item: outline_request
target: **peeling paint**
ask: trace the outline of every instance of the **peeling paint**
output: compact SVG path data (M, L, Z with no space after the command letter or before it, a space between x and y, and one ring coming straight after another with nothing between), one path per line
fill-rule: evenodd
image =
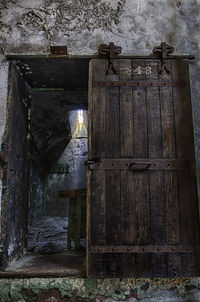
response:
M199 91L200 81L199 77L200 57L200 40L199 33L200 21L199 17L200 9L200 0L165 0L161 1L141 0L121 0L117 1L111 0L83 0L79 1L65 0L0 0L0 29L1 33L0 42L0 52L7 54L47 54L50 45L67 45L70 54L91 54L96 53L99 43L112 41L117 45L122 46L123 54L149 54L154 46L159 45L162 40L173 45L176 53L184 53L196 55L196 60L190 66L193 113L194 118L197 167L200 172L200 116ZM186 301L200 301L200 278L182 279L125 279L121 280L115 279L96 280L90 279L50 278L38 279L34 279L0 280L0 302L16 301L20 302L29 301L41 301L41 297L51 289L59 290L49 292L49 299L59 301L69 301L70 297L77 301L86 301L85 298L97 302L127 301L132 302L141 301L151 302ZM3 55L0 56L0 145L5 128L7 89L7 72L8 66ZM0 196L1 198L2 183L0 179ZM33 296L29 296L31 292Z

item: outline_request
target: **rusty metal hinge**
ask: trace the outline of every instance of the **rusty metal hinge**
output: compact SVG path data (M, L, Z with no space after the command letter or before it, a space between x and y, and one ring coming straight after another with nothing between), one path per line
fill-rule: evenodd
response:
M91 246L90 248L90 252L93 253L97 254L110 253L193 253L198 251L200 247L198 246L192 245L194 246L188 245L168 245L164 246L156 245L157 246L151 245L140 245L142 246L136 245L133 245L129 246Z
M50 52L51 56L63 56L68 55L67 46L50 46Z
M161 45L153 48L153 54L155 54L159 56L161 61L161 71L160 69L159 74L161 74L165 71L168 74L170 74L170 71L167 69L166 64L166 59L170 57L168 56L173 53L174 49L175 48L169 45L165 42L162 42Z
M114 69L114 65L113 61L117 55L121 53L122 49L120 46L115 46L113 42L110 42L109 45L105 44L101 44L98 49L98 53L103 56L106 56L108 59L108 67L106 73L106 74L110 74L112 73L117 74L117 72L115 68Z

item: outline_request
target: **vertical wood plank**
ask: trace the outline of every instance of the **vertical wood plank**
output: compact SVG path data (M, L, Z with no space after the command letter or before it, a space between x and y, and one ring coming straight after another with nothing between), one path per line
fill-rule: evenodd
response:
M92 176L90 183L91 202L89 204L91 216L88 220L94 228L94 234L88 235L93 245L145 245L194 244L198 242L198 230L196 188L194 170L187 170L177 175L177 171L161 171L157 170L151 171L108 170L104 171L100 170L89 172ZM139 87L135 88L127 87L96 87L93 99L92 114L95 118L91 125L91 131L94 135L91 140L91 150L95 146L91 157L112 158L166 158L170 159L177 158L190 160L194 165L194 154L191 116L186 116L191 113L188 88L150 87L145 88ZM112 254L90 255L92 265L93 276L108 277L148 277L153 276L158 277L177 276L183 274L183 269L187 270L186 275L192 275L195 269L194 260L187 254L158 254L148 254L126 255ZM130 80L134 79L159 80L158 74L160 61L145 60L145 65L137 60L119 60L114 63L119 71L119 78L115 75L105 77L102 66L102 77L98 75L94 80ZM184 79L183 74L188 74L184 63L178 63L178 70L175 62L172 66L173 81ZM146 71L145 67L151 66L151 73L144 74L141 70ZM171 75L163 75L160 79L171 79ZM142 67L137 71L138 66ZM191 221L193 216L195 221Z
M88 108L89 122L88 137L89 141L88 150L88 159L99 158L103 158L105 155L105 87L92 87L93 80L105 80L106 64L107 64L106 60L102 60L100 65L98 60L93 60L90 62L89 87L89 101ZM105 208L105 171L101 170L94 170L87 173L89 178L88 182L89 186L87 192L87 203L88 207L87 214L87 229L89 245L106 245L105 222L106 213ZM95 255L91 256L89 250L90 247L88 245L88 276L106 276L106 270L105 255Z
M184 171L177 172L178 180L180 211L180 240L182 244L199 244L198 211L197 189L196 182L195 160L194 151L193 126L192 121L192 111L190 97L190 93L188 69L188 63L183 60L179 60L175 61L172 61L172 68L173 80L179 79L185 83L181 86L175 87L173 89L176 132L176 138L177 158L185 160L188 160L188 165ZM192 267L193 257L185 257L183 256L184 262L182 261L183 270L186 267ZM199 269L197 265L193 265L194 270L193 275ZM185 262L187 259L188 263Z
M166 212L166 244L178 244L180 241L180 232L179 201L178 194L177 171L163 171L164 177L164 191L163 193L165 202ZM174 108L172 88L168 87L161 87L160 90L161 119L162 123L162 138L163 154L163 158L176 158L176 140L175 127ZM175 276L179 274L181 275L182 270L181 263L181 255L179 254L167 255L168 263L168 272L169 276ZM165 64L170 73L168 74L165 72L159 77L163 80L172 81L171 61L167 61ZM174 263L176 263L176 268L173 267Z
M106 245L119 245L121 241L121 204L120 197L121 199L120 184L121 181L120 176L120 170L105 170L106 194ZM120 112L119 91L119 87L106 87L105 96L105 152L105 158L120 158ZM108 276L119 277L121 276L121 263L120 254L115 254L106 256L107 266L107 272ZM106 76L106 80L118 80L118 75L111 74ZM116 59L114 63L116 69L118 70L118 62Z
M166 243L165 212L165 207L163 195L163 171L156 170L154 171L149 171L150 200L151 226L151 244L156 245L161 245ZM163 153L162 136L162 122L160 102L160 89L157 87L148 87L146 91L147 104L148 120L148 134L149 154L149 158L162 158ZM152 275L162 276L166 274L166 267L164 264L166 261L166 256L162 254L151 254L151 261ZM159 80L159 61L149 62L147 59L146 66L151 65L151 73L146 75L146 80Z
M148 171L132 171L133 177L133 193L135 208L136 234L135 245L145 245L149 243L150 233L150 223L149 200L149 184ZM133 145L134 143L133 154L134 158L148 158L148 135L147 114L146 93L146 89L143 87L133 87L133 104L134 132ZM135 256L136 268L136 276L150 276L150 266L149 255L145 254L138 254ZM144 81L146 77L146 69L145 62L140 60L133 60L133 79L135 80Z
M181 87L175 87L173 88L176 129L177 155L179 159L189 160L193 166L195 162L194 153L193 137L192 116L188 83L187 72L187 66L185 61L178 61L176 62L172 62L173 78L174 80L178 79L183 81L185 76L186 78L187 84ZM187 167L183 174L179 172L178 176L180 203L181 232L181 239L182 243L188 243L195 244L197 240L197 210L196 186L194 176L193 178L189 167Z
M177 175L176 171L164 171L164 194L166 209L166 228L167 244L177 244L180 240L180 226L179 207L178 192ZM162 136L163 154L163 158L176 158L176 138L175 129L174 106L173 99L172 88L168 87L161 87L160 90L161 114L162 124ZM164 73L161 78L164 80L171 80L172 73L171 68L171 61L167 61L166 66L170 73Z
M136 240L136 218L135 220L136 213L135 209L134 186L134 175L132 171L126 170L122 170L121 173L121 233L122 237L121 240L121 244L126 245L133 245ZM131 87L121 87L120 90L120 138L121 148L120 152L121 158L130 158L134 156L133 152L134 146L134 137L135 133L134 128L134 122L133 118L134 114L133 109L133 95ZM124 254L121 258L122 264L122 276L125 277L132 276L136 270L135 261L135 255ZM132 59L128 60L119 60L119 80L124 81L132 80Z

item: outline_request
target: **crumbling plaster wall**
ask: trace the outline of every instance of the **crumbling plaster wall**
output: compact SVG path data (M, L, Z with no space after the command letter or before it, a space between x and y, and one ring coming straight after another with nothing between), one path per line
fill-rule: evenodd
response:
M175 54L192 54L196 56L196 60L190 64L192 99L194 117L197 158L199 172L200 168L199 160L200 156L200 116L199 93L198 89L200 84L199 74L200 62L200 21L199 17L200 11L200 0L121 0L39 0L0 0L0 115L0 144L5 130L6 104L7 98L7 75L8 65L5 59L5 54L47 54L50 45L67 45L70 54L92 54L96 52L99 43L112 41L123 48L123 54L149 54L154 46L159 45L161 41L165 41L175 47ZM181 296L177 297L172 290L172 296L166 298L167 294L161 295L155 288L156 299L150 300L146 297L148 301L183 301ZM25 301L21 295L11 298L10 284L8 292L9 301ZM123 301L124 297L113 297L108 301ZM133 296L128 298L131 302L143 298ZM195 296L191 295L187 301L195 301ZM11 286L14 290L18 283L13 281ZM176 281L172 281L172 288L175 288ZM41 280L37 287L37 291L41 286ZM2 301L8 301L7 295ZM187 282L191 287L192 280ZM52 283L54 288L58 286ZM55 299L51 301L61 301ZM95 301L102 301L101 299Z
M9 54L44 54L49 53L49 45L67 45L70 54L94 54L97 50L99 43L112 41L116 44L122 46L123 54L149 54L154 46L159 45L161 41L165 41L175 47L175 53L186 54L195 54L196 60L190 64L195 127L196 137L200 131L199 124L200 115L198 86L199 87L198 71L200 66L200 21L199 17L200 11L200 0L161 0L157 1L143 0L79 0L81 1L65 0L0 0L0 49L2 53L0 57L0 75L1 79L0 86L0 142L4 132L6 103L7 67L5 60L4 55ZM200 146L197 139L196 144L198 152L200 153Z

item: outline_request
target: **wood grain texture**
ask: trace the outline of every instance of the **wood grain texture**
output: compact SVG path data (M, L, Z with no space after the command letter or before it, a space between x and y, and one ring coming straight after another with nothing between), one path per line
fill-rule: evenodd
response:
M136 240L136 222L135 215L136 215L134 195L134 175L131 171L125 170L121 170L120 188L121 190L121 243L125 245L134 244ZM134 149L134 135L135 133L133 115L134 115L133 102L133 89L130 87L124 87L120 89L120 157L123 158L132 158ZM135 255L122 255L121 258L122 276L127 277L132 274L136 270L135 263ZM132 80L132 59L128 60L119 60L119 78L121 81L126 80Z
M117 245L121 240L121 205L120 174L120 170L105 170L105 180L106 186L105 190L106 198L106 241L108 245ZM106 87L105 95L106 99L105 104L105 158L120 158L120 106L119 87ZM119 254L114 254L106 256L107 268L107 272L108 276L113 277L121 277L121 262ZM118 75L111 74L106 76L106 81L113 80L118 80ZM118 71L118 60L114 60L114 66Z
M106 275L106 265L104 259L104 255L90 256L89 245L92 244L105 244L105 219L106 215L105 208L105 171L88 171L87 208L87 235L89 244L87 248L87 273L89 277L98 273L103 276ZM107 62L103 59L100 65L97 60L92 60L90 63L89 86L89 102L88 107L89 127L88 140L89 138L88 147L88 158L91 159L98 157L103 158L105 155L105 87L96 88L91 85L93 79L100 80L105 80L105 70Z
M91 181L90 224L90 244L102 246L155 245L162 245L198 244L198 230L195 175L193 170L149 170L144 171L123 169L102 168L90 171ZM91 143L92 157L98 157L110 159L128 158L147 159L176 159L189 160L194 166L194 150L192 132L192 121L188 79L186 75L186 87L183 94L180 87L111 87L95 86L92 90L91 99L95 104L92 104L92 118L95 117L96 121L91 122ZM194 263L195 255L168 252L162 253L152 253L118 254L114 252L110 254L89 254L93 266L90 270L90 276L101 277L145 277L190 276L196 271ZM161 65L159 60L138 60L128 59L114 61L118 75L105 76L106 62L96 60L92 68L99 64L102 74L92 76L94 80L118 81L145 80L172 80L183 81L187 72L184 62L168 61L167 66L171 73L159 75ZM102 106L96 104L101 99ZM102 62L105 64L103 73ZM98 143L100 138L102 144Z
M180 244L180 222L179 199L178 191L177 172L175 171L163 171L164 185L164 191L163 191L166 214L166 244ZM175 125L174 108L173 93L172 88L168 87L161 87L160 90L161 121L162 129L162 134L163 158L176 158L177 154L176 145L176 138ZM182 274L182 263L181 254L170 255L166 255L167 260L168 272L168 276L171 277ZM171 81L172 79L171 61L166 61L166 66L169 71L168 75L165 71L160 77L161 79ZM175 268L174 263L177 263Z
M198 207L196 177L195 164L194 145L191 102L190 97L190 92L188 68L188 62L183 60L180 61L172 62L171 65L173 77L174 81L178 78L183 81L185 80L185 86L173 88L174 108L175 124L176 140L177 158L182 158L187 159L190 164L186 166L183 173L177 171L177 177L179 192L180 218L180 239L181 243L199 244L199 232ZM193 266L193 275L196 275L199 270L199 264L196 257L193 255L190 257L182 255L182 273L185 274L191 275L191 269ZM185 269L186 267L190 268L186 273Z

